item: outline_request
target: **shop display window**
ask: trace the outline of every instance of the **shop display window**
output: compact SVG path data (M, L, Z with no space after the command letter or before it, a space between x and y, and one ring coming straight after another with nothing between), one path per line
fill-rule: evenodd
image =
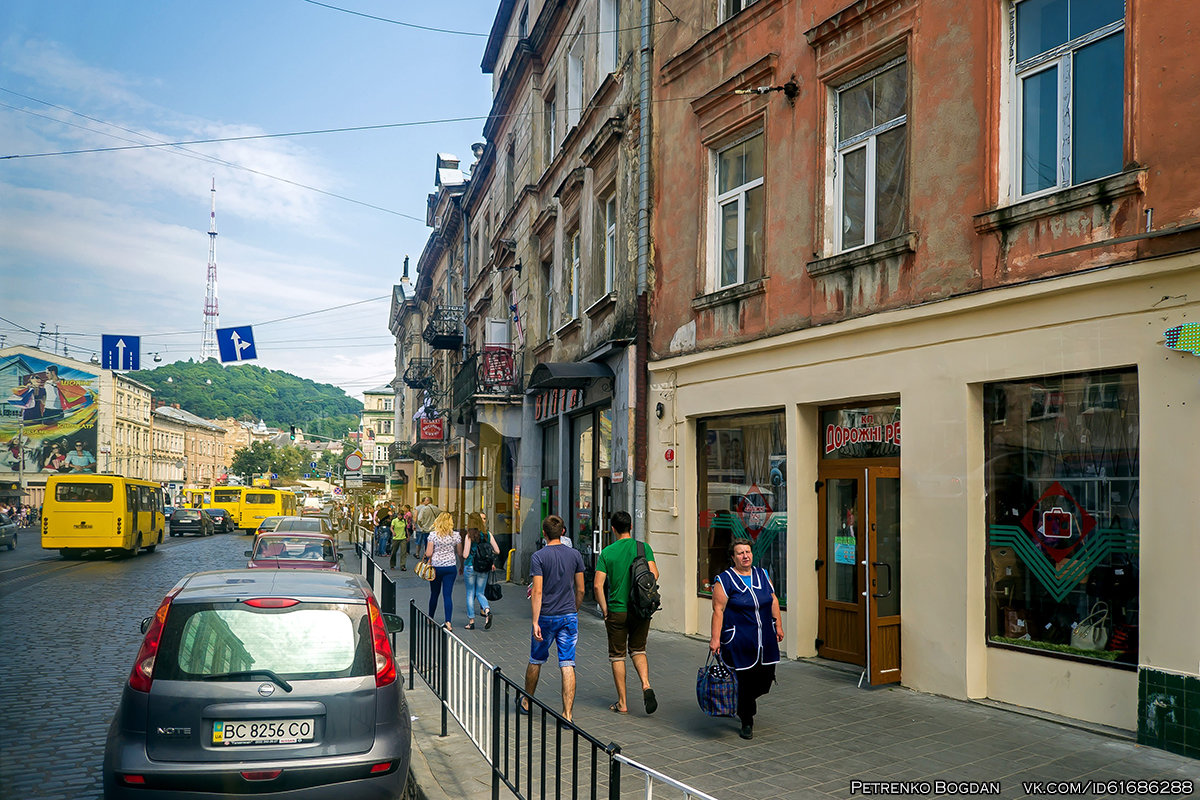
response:
M1042 654L1071 656L1103 663L1137 665L1138 636L1139 522L1139 407L1135 369L1058 376L986 385L984 395L986 449L988 644L1027 648Z
M736 539L750 540L754 556L754 563L768 572L782 607L786 602L786 533L787 529L786 464L787 457L784 414L780 411L701 420L698 426L699 511L698 528L698 587L700 596L710 597L713 577L730 566L728 547Z

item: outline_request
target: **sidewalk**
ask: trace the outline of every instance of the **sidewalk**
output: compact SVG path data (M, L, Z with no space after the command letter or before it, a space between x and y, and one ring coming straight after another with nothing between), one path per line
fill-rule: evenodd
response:
M1123 732L1089 730L998 707L918 693L902 688L859 689L858 670L807 660L781 662L772 692L760 701L752 742L739 739L737 720L708 718L699 711L695 695L696 672L707 656L706 640L652 630L648 647L651 678L660 706L652 717L642 711L640 687L630 664L628 671L630 714L618 716L607 709L616 697L607 655L603 621L585 609L580 615L575 721L597 739L616 742L624 755L723 800L785 798L851 797L851 781L931 781L930 789L917 795L936 796L933 782L999 781L1000 791L968 786L946 794L1026 797L1023 781L1126 780L1192 780L1200 797L1200 761L1137 745ZM431 799L490 797L490 770L482 756L451 717L448 736L440 737L440 705L418 676L408 699L414 719L414 771L419 795ZM492 605L496 619L491 630L465 630L465 594L460 577L454 588L454 635L518 681L527 664L531 613L523 585L504 584L504 597ZM386 570L397 582L398 606L406 610L411 597L424 612L429 598L428 585L412 573L412 558L407 572ZM559 677L553 656L542 672L538 695L557 709ZM407 682L407 638L396 653L399 668ZM1120 796L1092 790L1087 797ZM357 559L347 553L347 569Z

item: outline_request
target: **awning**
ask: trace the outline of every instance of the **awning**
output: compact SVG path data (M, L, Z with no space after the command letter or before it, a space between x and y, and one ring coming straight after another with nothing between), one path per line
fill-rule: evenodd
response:
M594 362L554 362L539 364L532 371L529 384L530 390L585 388L597 379L614 379L614 373L606 364Z

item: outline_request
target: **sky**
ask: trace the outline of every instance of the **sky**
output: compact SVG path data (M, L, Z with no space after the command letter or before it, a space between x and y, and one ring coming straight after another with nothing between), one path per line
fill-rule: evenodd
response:
M212 189L215 180L219 327L252 326L258 365L337 385L354 398L394 378L394 344L387 328L390 297L408 253L414 268L426 241L425 200L432 190L437 152L455 154L468 169L490 106L491 78L478 67L498 3L493 0L333 0L325 5L308 0L3 0L0 4L0 335L6 345L39 343L42 349L86 361L100 350L100 335L141 336L141 368L201 357ZM72 154L60 153L154 142L183 142L267 135L271 138ZM276 134L383 125L382 129L290 136ZM465 32L462 36L413 26Z

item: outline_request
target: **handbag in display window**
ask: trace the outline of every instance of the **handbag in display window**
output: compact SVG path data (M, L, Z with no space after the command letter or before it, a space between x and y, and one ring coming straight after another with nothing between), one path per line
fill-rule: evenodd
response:
M435 576L435 569L428 560L421 559L414 568L414 571L417 576L427 581L432 581Z
M1096 651L1104 650L1108 642L1109 613L1107 604L1101 601L1094 604L1086 617L1072 628L1070 641L1071 646L1079 649Z
M719 655L710 652L706 664L698 670L696 691L700 709L707 715L717 717L732 717L736 715L737 699L737 680L735 672L727 667Z
M502 587L494 578L494 572L489 574L484 590L484 597L490 602L494 602L502 599Z

